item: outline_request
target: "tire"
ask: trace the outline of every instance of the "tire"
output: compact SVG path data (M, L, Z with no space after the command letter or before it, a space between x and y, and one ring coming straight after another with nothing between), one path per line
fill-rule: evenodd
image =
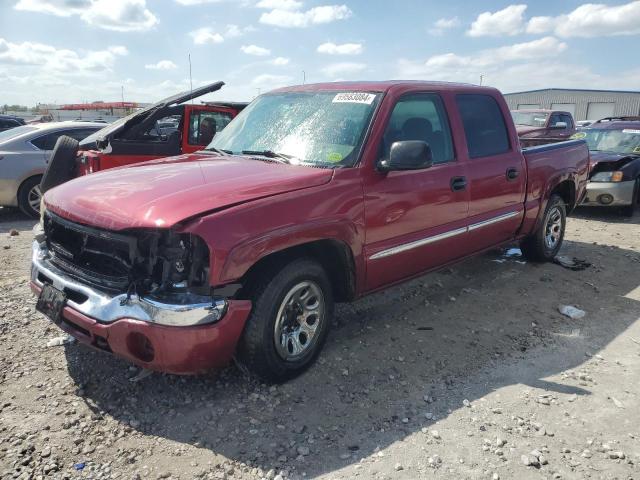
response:
M621 214L627 217L632 217L634 213L636 207L640 202L639 195L640 197L640 177L635 183L631 204L627 206L621 208Z
M307 369L314 361L321 350L326 338L333 318L334 304L331 284L325 270L316 262L310 259L301 258L284 265L274 273L274 269L265 269L262 274L258 274L248 289L253 306L238 347L237 360L251 371L266 381L279 383L295 377ZM300 317L307 311L306 315L301 324Z
M547 262L552 260L556 256L562 245L566 227L566 205L563 199L558 195L552 194L546 207L543 219L538 229L530 236L524 239L521 243L521 249L524 256L527 260L535 262Z
M76 158L79 147L79 142L72 138L64 135L59 137L52 152L51 158L42 179L40 187L43 194L50 189L68 181L75 177L76 162Z
M40 214L40 203L42 195L40 187L41 176L35 176L29 178L23 182L18 191L17 199L20 210L25 214L33 218L39 218Z

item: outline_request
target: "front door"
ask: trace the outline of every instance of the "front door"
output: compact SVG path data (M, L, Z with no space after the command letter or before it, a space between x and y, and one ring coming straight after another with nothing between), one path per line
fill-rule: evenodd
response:
M432 268L464 255L468 201L464 166L456 156L444 101L439 95L430 93L403 95L397 102L390 116L380 148L379 160L387 158L393 142L405 140L421 140L427 142L431 148L433 156L433 166L422 170L379 172L367 177L364 183L366 224L367 228L365 252L367 263L367 290L372 290Z

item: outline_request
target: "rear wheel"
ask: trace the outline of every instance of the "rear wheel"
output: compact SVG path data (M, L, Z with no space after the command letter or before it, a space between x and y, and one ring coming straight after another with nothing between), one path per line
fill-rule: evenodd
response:
M542 221L536 232L524 239L521 243L521 249L525 258L531 261L538 262L550 261L556 256L562 245L566 226L566 206L563 199L558 195L553 194L550 198Z
M43 193L54 187L71 180L75 176L76 162L76 158L79 147L79 142L72 138L64 135L59 137L52 152L50 161L41 181L41 189Z
M18 193L18 205L21 211L32 218L38 218L40 213L40 206L42 195L40 187L41 176L34 176L24 181L20 187Z
M267 270L256 278L249 288L253 307L238 348L238 360L254 373L268 381L281 382L300 374L311 365L319 353L326 338L333 315L334 304L330 282L324 269L316 262L310 259L297 259L286 265L274 274L273 270Z
M631 203L630 205L621 208L621 213L625 216L632 217L634 213L635 208L640 202L640 178L638 178L635 183L635 185Z

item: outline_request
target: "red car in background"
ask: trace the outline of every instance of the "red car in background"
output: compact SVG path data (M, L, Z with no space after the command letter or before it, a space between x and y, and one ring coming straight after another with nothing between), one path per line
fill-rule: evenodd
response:
M104 170L143 162L159 158L191 153L201 150L209 144L217 132L221 131L235 116L247 106L247 102L207 102L196 104L186 102L218 90L223 86L225 82L216 82L188 92L184 92L168 98L116 121L79 142L69 137L61 137L56 145L41 184L42 193L73 178Z
M523 147L527 147L551 143L568 140L576 131L575 122L570 112L562 111L538 109L525 109L521 110L512 110L511 114L515 124L520 141Z

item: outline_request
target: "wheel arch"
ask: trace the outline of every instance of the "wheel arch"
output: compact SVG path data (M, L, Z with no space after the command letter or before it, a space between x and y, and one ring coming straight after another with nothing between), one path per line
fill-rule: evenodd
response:
M334 297L337 302L348 301L356 297L356 270L354 254L346 242L335 239L320 239L288 247L268 254L262 257L247 270L241 278L239 283L241 283L245 292L249 289L254 280L264 274L265 270L278 270L288 263L299 258L309 258L315 260L325 269L332 285Z

